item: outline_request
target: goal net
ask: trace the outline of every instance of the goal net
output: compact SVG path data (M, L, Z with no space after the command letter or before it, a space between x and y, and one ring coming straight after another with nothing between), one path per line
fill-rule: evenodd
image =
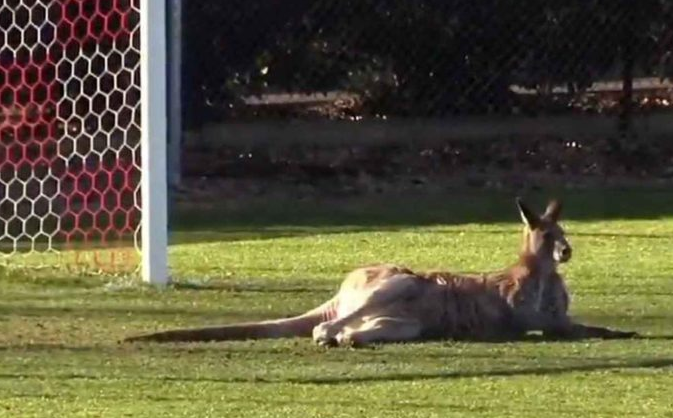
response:
M150 0L4 0L0 6L0 200L0 251L6 263L21 257L26 264L38 254L49 254L41 259L71 267L119 272L141 271L141 266L158 271L142 270L147 280L165 280L165 250L165 196L165 113L165 62L164 1Z

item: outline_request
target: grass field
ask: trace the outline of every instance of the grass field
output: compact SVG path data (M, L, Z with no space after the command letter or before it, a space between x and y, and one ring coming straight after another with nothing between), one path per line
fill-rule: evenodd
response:
M166 290L152 289L121 278L70 275L63 269L27 271L18 266L0 272L0 416L17 417L63 416L130 417L307 417L588 416L671 416L671 390L673 382L673 232L673 196L667 191L562 192L567 208L565 224L576 253L570 264L562 267L574 297L571 310L584 322L640 331L647 338L624 341L530 342L487 344L443 342L384 346L359 350L318 348L309 339L181 345L118 345L118 339L137 332L179 325L198 325L282 316L311 307L331 295L346 271L361 264L382 261L402 263L420 269L442 267L458 271L494 270L512 261L519 246L519 221L511 195L463 192L445 196L386 196L376 200L351 198L344 201L231 203L208 211L183 210L175 223L171 260L177 284ZM539 207L544 203L539 194L530 200Z

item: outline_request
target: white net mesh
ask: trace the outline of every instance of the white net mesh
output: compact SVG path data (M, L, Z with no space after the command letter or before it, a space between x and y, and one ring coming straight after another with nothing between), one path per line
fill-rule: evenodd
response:
M140 79L139 0L4 0L0 5L0 176L0 252L6 256L47 252L74 255L68 260L75 264L115 270L138 267L137 253L140 222Z

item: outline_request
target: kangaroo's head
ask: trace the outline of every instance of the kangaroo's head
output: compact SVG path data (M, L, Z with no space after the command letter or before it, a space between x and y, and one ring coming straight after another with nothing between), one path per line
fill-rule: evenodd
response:
M524 223L523 254L532 255L536 257L552 260L558 263L563 263L569 261L572 255L572 249L570 244L565 237L565 233L562 227L558 223L561 211L561 205L559 201L555 200L550 201L543 215L539 215L532 211L523 203L521 199L517 198L516 202L522 219Z

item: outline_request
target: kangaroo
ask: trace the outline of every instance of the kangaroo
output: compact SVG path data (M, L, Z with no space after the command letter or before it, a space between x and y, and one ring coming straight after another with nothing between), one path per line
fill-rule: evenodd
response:
M481 341L512 340L524 337L528 332L539 331L546 337L557 339L612 338L634 338L636 333L579 324L573 321L568 314L570 299L563 278L557 271L558 264L568 262L572 255L572 249L559 222L561 203L552 199L542 215L535 214L517 197L516 202L524 226L521 252L517 262L502 271L479 275L469 275L441 272L417 273L403 266L384 264L361 267L349 273L335 296L321 305L301 315L289 318L194 329L179 329L131 337L124 341L154 341L159 342L214 341L269 338L312 337L317 344L327 346L363 346L374 343L401 342L441 339Z

